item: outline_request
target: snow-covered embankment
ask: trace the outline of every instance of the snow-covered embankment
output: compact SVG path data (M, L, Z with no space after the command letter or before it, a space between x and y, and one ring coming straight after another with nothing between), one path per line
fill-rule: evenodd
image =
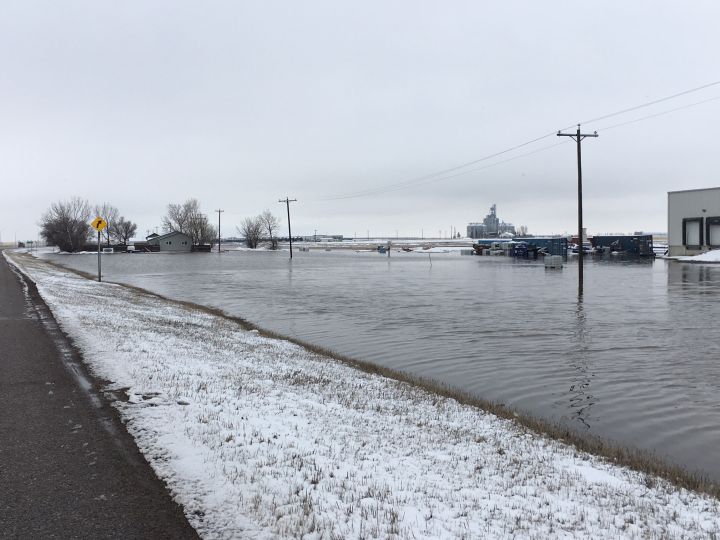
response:
M199 533L206 538L300 536L334 538L384 537L414 538L534 536L538 537L709 536L720 533L720 504L715 499L672 487L665 482L609 464L473 408L391 379L367 374L283 340L265 338L233 321L117 285L93 282L26 256L10 255L33 280L65 332L76 342L92 372L113 390L124 389L130 400L115 403L144 454L180 504Z

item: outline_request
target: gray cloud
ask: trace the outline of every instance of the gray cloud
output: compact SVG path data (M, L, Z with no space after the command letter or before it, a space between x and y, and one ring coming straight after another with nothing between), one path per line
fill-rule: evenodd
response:
M346 5L335 2L5 2L0 23L0 169L1 180L0 225L3 240L34 237L38 217L51 201L73 194L113 203L143 231L158 225L167 203L197 196L208 213L223 206L228 228L267 207L283 212L276 199L287 194L300 200L294 209L297 233L328 232L408 235L459 227L482 218L494 201L503 219L529 225L531 232L563 232L575 228L575 153L570 144L488 169L360 199L325 200L364 189L380 188L470 161L580 121L720 79L711 69L716 65L718 4L707 1L687 6L672 2L540 3L527 0L501 3L365 2ZM715 186L712 118L720 109L719 101L605 132L602 127L720 94L718 87L587 127L600 130L600 138L585 143L586 223L591 231L665 230L667 190ZM551 138L519 152L557 142Z

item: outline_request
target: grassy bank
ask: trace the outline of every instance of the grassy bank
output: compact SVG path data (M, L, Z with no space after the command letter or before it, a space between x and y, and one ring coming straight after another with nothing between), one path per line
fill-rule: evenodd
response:
M656 477L661 478L678 487L704 493L720 499L720 485L701 472L693 471L667 461L648 451L623 445L571 429L569 426L539 418L526 411L520 411L492 401L486 400L462 390L444 385L436 381L350 357L300 339L286 336L260 327L243 318L230 315L219 309L191 302L174 300L142 288L127 284L121 284L129 289L205 313L211 314L234 322L247 331L256 331L262 336L273 339L281 339L298 345L321 356L328 357L369 374L375 374L412 385L443 397L455 400L462 404L478 408L504 419L508 419L533 432L570 445L581 451L605 458L615 464L627 467L650 476L646 481L651 485ZM97 276L48 261L43 261L48 264L91 280L96 280Z

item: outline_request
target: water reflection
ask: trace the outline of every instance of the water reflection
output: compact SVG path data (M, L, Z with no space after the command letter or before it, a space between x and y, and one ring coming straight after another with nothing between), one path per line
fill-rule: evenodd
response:
M590 349L587 317L585 311L583 293L579 292L575 309L575 317L572 335L575 348L570 354L570 366L573 370L568 392L569 396L569 408L572 413L571 418L577 424L582 425L584 429L590 430L591 409L595 402L595 398L591 392L591 380L594 375L591 371L591 359L589 353Z
M668 275L669 283L679 283L683 285L684 290L692 294L717 294L720 281L720 268L713 265L693 264L686 263L674 265Z

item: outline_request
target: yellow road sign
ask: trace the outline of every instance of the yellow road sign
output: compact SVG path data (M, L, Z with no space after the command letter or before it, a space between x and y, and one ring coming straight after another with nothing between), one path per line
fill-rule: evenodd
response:
M106 228L107 224L107 222L101 217L97 217L92 221L91 225L95 230L99 232Z

